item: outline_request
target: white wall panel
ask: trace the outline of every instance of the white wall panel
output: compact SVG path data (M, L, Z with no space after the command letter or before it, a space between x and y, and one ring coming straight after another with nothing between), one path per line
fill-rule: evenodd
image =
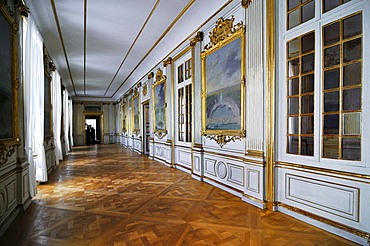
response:
M178 164L181 164L187 167L191 168L191 158L192 160L191 152L189 152L181 150L178 150L176 151L177 155L175 158L176 158Z
M244 186L244 179L245 181L244 172L244 168L243 166L235 165L228 163L228 181L236 184L242 186Z
M331 214L343 217L356 221L358 221L359 188L357 188L329 182L316 180L298 176L287 174L286 179L285 198L303 204L310 207L324 211Z
M7 210L9 210L12 206L16 205L16 180L14 179L10 181L5 187L6 194L7 198Z
M246 186L247 190L248 190L255 193L260 193L260 173L258 170L247 168L247 188Z
M201 170L200 156L195 156L195 153L194 155L194 169L193 171L198 174L199 174L199 173Z
M206 174L210 174L214 176L216 175L215 170L215 168L216 160L207 158L205 158L205 164L204 169L205 167L205 172Z

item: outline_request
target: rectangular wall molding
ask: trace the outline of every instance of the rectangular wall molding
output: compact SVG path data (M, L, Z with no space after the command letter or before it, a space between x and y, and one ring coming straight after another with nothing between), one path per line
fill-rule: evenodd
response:
M359 221L359 188L347 186L340 184L307 178L290 174L286 174L285 181L285 198L291 201L299 203L309 207L313 209L317 209L330 214L346 218L355 221Z

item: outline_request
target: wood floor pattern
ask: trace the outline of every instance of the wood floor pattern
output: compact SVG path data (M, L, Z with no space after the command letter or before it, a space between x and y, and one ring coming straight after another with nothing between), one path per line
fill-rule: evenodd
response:
M275 246L290 245L304 246L323 245L340 246L356 244L297 220L282 213L259 209L242 201L237 197L218 188L191 178L189 174L166 166L118 145L95 145L91 146L74 147L72 151L60 165L51 173L49 182L38 186L38 193L31 205L25 212L20 214L0 239L0 245L47 246L115 245L113 246L160 245L168 246L177 245L271 245Z

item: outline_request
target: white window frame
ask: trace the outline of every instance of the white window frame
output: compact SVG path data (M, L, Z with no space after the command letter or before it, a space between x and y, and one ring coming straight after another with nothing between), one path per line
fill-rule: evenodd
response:
M191 147L192 140L189 142L185 142L186 136L184 136L184 141L180 141L179 138L179 117L178 106L179 108L178 101L178 91L180 88L184 88L184 96L185 94L185 87L190 84L192 84L192 97L191 99L193 104L193 88L194 84L192 83L193 81L193 69L194 69L193 65L194 65L191 50L187 51L187 52L174 62L174 85L175 91L174 89L175 107L175 144L184 146ZM185 62L189 60L190 59L192 59L191 62L191 74L190 78L186 79ZM178 82L178 67L183 64L183 82L179 83ZM192 134L193 129L192 122L191 125L191 138L193 138L193 132ZM186 128L182 130L186 133ZM185 124L182 126L185 128Z
M276 72L276 96L277 100L276 109L276 118L277 122L276 126L276 156L278 162L298 163L304 165L347 171L352 172L370 173L370 155L368 150L370 149L370 106L370 95L370 76L369 68L370 66L370 49L367 44L370 40L370 0L353 0L337 7L325 13L322 12L322 0L315 0L315 16L314 18L291 29L287 30L286 16L287 2L278 6L277 17L279 21L277 24L277 48L276 53L277 57ZM361 161L352 161L326 158L322 158L322 53L322 31L324 26L332 22L343 18L360 11L363 19L362 40L363 57L362 62L363 71L362 78L362 114L361 131L362 135L361 156ZM288 41L313 31L315 32L315 70L314 74L315 83L314 98L315 102L314 111L314 157L308 156L291 154L287 154L287 114L286 83L287 79L286 74L287 69L286 44Z

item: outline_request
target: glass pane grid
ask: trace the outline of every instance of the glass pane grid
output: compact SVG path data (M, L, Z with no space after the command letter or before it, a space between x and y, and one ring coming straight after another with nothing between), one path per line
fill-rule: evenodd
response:
M311 32L287 42L287 67L288 65L287 74L287 149L287 153L300 155L313 156L314 154L314 75L315 33Z
M323 27L323 97L323 114L322 157L327 158L351 160L361 160L361 137L362 87L362 16L360 12L356 14L346 17Z
M350 0L323 0L323 13L324 13L333 9L347 2L352 1Z
M178 89L178 141L183 142L191 142L192 140L192 84L189 84L185 86Z
M287 0L287 30L291 29L315 17L315 1L313 0L307 0L303 1L295 0Z
M185 100L186 117L186 121L185 123L186 127L185 132L186 130L186 137L185 141L187 142L191 142L192 126L192 84L189 84L185 86L185 93L186 91Z
M184 80L184 78L183 65L182 63L179 67L178 65L178 83L182 83Z
M178 141L184 141L184 132L183 128L184 122L184 109L183 111L184 105L184 88L179 88L178 91Z
M186 61L185 64L185 80L189 79L190 77L191 79L192 73L192 59L190 59Z

